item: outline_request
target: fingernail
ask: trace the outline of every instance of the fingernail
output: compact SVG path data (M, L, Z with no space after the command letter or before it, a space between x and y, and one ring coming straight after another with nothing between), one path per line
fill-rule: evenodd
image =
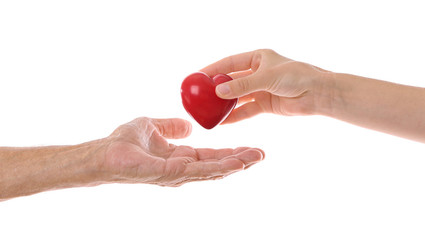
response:
M220 84L222 85L218 85L216 90L217 90L218 93L223 96L228 95L230 92L230 88L228 84Z

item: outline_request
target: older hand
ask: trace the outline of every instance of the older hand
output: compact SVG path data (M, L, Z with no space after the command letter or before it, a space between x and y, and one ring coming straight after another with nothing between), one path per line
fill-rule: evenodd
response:
M179 186L187 182L222 178L230 174L244 169L258 162L263 159L264 153L259 149L248 148L226 149L197 149L187 146L178 146L168 143L166 138L174 139L187 137L191 132L191 126L189 122L181 119L161 119L139 118L117 128L106 140L108 143L106 150L105 159L100 164L101 169L106 175L110 177L109 181L117 182L136 183L146 183L155 184L163 186Z

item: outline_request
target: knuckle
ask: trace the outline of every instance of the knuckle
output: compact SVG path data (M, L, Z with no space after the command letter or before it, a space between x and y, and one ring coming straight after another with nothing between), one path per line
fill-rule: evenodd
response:
M132 120L137 123L145 123L149 121L149 118L145 117L138 117L140 118L136 118L135 120Z
M141 126L147 126L150 121L150 119L146 117L141 117L137 118L130 122L124 125L132 126L139 129L143 127Z
M261 55L269 55L276 54L276 52L274 50L265 48L266 49L260 49L256 51Z
M278 54L273 50L269 49L259 49L255 51L252 59L251 66L252 70L255 71L260 67L261 63L273 57Z

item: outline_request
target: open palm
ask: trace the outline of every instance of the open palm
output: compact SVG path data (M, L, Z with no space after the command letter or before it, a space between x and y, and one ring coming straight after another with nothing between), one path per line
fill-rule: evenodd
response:
M235 172L242 170L251 165L263 159L264 154L261 150L246 147L234 149L197 149L187 146L178 146L168 143L166 138L174 139L187 137L191 132L191 126L189 122L181 119L161 119L139 118L117 128L108 138L109 144L106 150L105 156L105 160L102 164L104 170L112 177L114 182L143 183L148 183L166 186L178 186L191 181L215 179L221 178Z

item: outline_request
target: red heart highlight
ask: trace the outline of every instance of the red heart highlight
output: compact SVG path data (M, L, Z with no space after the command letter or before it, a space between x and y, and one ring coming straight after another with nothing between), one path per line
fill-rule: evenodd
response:
M218 74L211 78L206 74L201 72L197 72L186 77L182 83L181 88L181 92L182 102L185 109L189 114L193 118L202 126L207 129L211 129L222 122L236 106L238 99L231 99L229 100L220 98L216 95L215 90L216 86L222 83L232 80L230 76L223 74Z

